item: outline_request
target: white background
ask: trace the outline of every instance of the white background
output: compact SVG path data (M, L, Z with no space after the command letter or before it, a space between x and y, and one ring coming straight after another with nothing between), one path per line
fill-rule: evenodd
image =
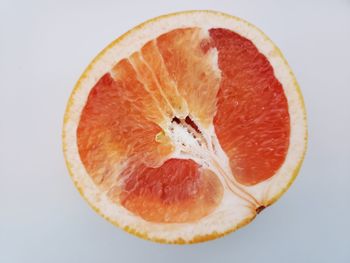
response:
M0 1L0 262L166 262L328 262L345 263L350 261L350 67L350 1L236 1L149 1L42 1ZM289 191L274 205L266 210L250 225L221 239L201 244L186 246L162 245L139 239L113 226L95 213L80 196L73 185L66 169L61 148L61 133L63 116L67 100L75 83L84 69L95 55L116 37L145 20L166 13L190 9L211 9L223 11L246 19L261 28L279 46L294 70L303 92L308 113L309 133L309 145L307 155L299 176Z

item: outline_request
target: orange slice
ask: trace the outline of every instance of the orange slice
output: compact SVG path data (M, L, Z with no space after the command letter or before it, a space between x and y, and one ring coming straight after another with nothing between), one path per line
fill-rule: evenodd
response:
M279 50L261 31L241 19L213 11L191 11L172 14L153 19L133 29L113 42L96 57L82 75L72 93L65 114L63 132L63 147L68 168L77 187L93 208L109 221L138 236L155 241L170 243L187 243L203 241L219 237L248 223L264 208L270 205L282 195L294 180L301 165L306 148L307 134L305 109L299 87L291 70Z

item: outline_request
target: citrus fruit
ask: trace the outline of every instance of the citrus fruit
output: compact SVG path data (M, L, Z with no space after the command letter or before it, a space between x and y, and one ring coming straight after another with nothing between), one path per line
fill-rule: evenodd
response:
M97 212L114 224L143 238L166 243L190 243L208 240L224 235L248 223L264 208L270 205L284 193L298 173L306 148L307 134L305 110L301 93L293 73L277 47L256 27L236 17L212 11L188 11L162 16L146 22L128 32L113 42L96 57L81 76L70 97L64 118L63 145L67 165L75 184L83 196Z

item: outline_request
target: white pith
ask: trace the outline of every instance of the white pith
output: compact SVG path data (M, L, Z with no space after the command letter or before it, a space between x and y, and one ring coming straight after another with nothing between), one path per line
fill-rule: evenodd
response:
M170 157L171 158L186 159L191 159L197 163L202 167L210 170L216 174L224 187L224 190L227 198L237 197L238 196L247 202L246 206L250 205L253 210L261 205L251 196L240 187L238 182L236 182L229 164L229 159L222 148L216 135L214 127L212 125L207 128L201 127L199 133L192 129L191 126L183 122L180 123L172 122L166 130L165 128L165 133L169 136L174 146L174 151Z
M101 54L98 60L94 61L89 70L77 85L76 91L72 97L72 104L66 111L67 120L64 127L64 140L66 160L70 167L73 179L79 188L83 190L84 197L107 218L111 221L116 223L123 228L127 227L151 239L163 239L171 242L180 238L186 241L190 241L196 236L210 235L214 232L223 233L238 226L241 222L255 216L255 211L242 199L226 190L222 202L213 213L197 222L182 224L159 224L148 222L134 215L124 208L111 202L106 193L96 186L86 171L80 159L77 146L76 132L81 112L85 104L90 91L98 79L110 69L121 59L129 56L134 52L139 50L144 44L160 35L176 28L189 27L199 27L205 30L218 27L229 29L251 40L261 53L265 55L273 67L276 78L281 82L288 102L291 126L290 145L285 161L277 173L268 180L251 187L241 186L263 205L267 205L288 186L293 177L295 170L302 158L306 145L306 124L302 101L298 92L294 77L288 66L270 40L253 26L241 20L214 12L200 12L182 13L164 17L160 19L151 21L132 31L121 40ZM209 157L200 155L210 154L200 149L195 139L178 125L173 129L180 129L174 133L168 132L174 142L176 139L181 146L184 141L191 147L192 158L211 169L217 169L206 161ZM228 161L216 138L214 129L212 126L202 131L203 135L215 145L215 152L221 166L229 171ZM185 154L179 146L173 156L185 159Z

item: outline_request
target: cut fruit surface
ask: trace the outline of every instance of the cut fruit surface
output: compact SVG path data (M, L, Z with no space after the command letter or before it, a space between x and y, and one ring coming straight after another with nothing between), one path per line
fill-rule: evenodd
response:
M292 72L279 51L263 33L246 22L222 13L207 11L192 11L168 15L151 20L132 30L111 44L92 62L78 82L69 101L65 116L63 132L63 146L68 168L76 185L88 202L101 214L111 222L139 236L156 241L171 243L185 243L202 241L216 238L236 229L252 220L261 210L276 200L289 186L298 172L305 152L307 133L305 111L300 91Z

